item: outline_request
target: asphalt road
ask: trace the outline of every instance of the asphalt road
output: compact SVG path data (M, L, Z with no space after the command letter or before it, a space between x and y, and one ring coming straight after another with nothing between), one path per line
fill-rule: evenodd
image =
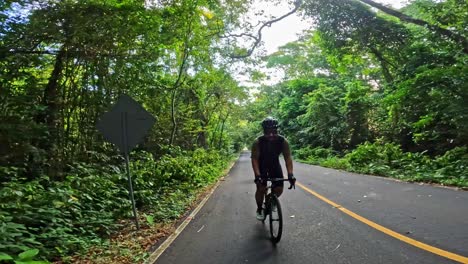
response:
M173 263L362 263L458 263L452 260L419 248L390 236L348 215L304 190L300 188L285 191L281 198L284 221L283 239L275 246L270 242L268 227L255 219L254 185L249 153L243 153L228 175L194 219L157 260L158 264ZM297 163L293 163L295 174L301 184L358 215L405 236L429 245L464 257L468 257L468 192L438 187L400 182L389 179L361 175Z

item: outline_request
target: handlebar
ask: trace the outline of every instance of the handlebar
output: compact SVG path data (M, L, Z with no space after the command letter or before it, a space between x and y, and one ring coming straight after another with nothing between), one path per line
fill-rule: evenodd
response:
M270 181L273 182L278 182L283 181L281 182L288 181L289 181L289 179L281 178L265 178L260 180L266 182ZM287 189L291 189L294 188L295 190L295 184L290 184L290 187Z

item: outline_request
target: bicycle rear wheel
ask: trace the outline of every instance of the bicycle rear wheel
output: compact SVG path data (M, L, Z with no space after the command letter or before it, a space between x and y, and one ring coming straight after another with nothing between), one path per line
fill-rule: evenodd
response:
M282 214L281 206L279 200L276 196L277 195L271 195L269 210L269 215L270 229L271 239L274 243L278 243L280 241L282 234L283 221Z

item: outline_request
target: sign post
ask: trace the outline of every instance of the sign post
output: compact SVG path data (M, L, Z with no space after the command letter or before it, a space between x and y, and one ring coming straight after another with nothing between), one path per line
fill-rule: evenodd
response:
M127 95L122 95L110 111L103 114L97 124L96 127L103 135L106 140L114 144L119 148L125 159L126 165L126 169L129 187L129 194L132 205L133 213L137 229L139 230L139 225L135 203L133 187L129 166L129 153L144 137L155 122L155 118L149 113L137 102Z
M126 169L129 187L129 192L130 198L132 205L133 214L135 219L137 230L139 230L139 224L137 215L133 188L132 181L130 173L129 165L128 136L128 117L127 112L121 112L121 123L122 125L121 130L123 142L125 160L126 164Z

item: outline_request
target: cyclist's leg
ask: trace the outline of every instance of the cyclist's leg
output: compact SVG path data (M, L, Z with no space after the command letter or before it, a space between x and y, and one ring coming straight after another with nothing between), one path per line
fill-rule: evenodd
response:
M257 183L256 186L257 186L255 196L256 201L257 205L257 209L263 208L262 207L264 198L267 188L267 184L265 183Z
M278 197L280 197L283 191L284 183L283 181L273 181L272 184L272 192ZM270 175L271 178L279 179L283 179L283 174L281 166L277 167L275 167Z
M279 181L277 182L273 182L272 185L272 192L276 194L277 197L280 197L283 192L284 184L284 182L283 181Z

